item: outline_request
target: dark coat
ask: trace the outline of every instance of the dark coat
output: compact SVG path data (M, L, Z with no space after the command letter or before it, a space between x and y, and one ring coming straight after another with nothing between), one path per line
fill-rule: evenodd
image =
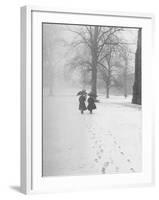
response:
M79 110L87 110L86 105L85 106L86 97L83 95L82 94L79 98Z
M93 97L89 97L88 100L88 104L87 109L90 111L94 109L96 109L95 101Z

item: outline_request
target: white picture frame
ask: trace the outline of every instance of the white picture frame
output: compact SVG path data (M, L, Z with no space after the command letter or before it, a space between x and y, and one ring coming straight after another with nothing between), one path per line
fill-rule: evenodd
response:
M76 191L88 189L103 188L110 187L145 186L154 184L154 122L153 97L153 92L151 88L152 84L152 80L151 71L153 67L153 49L152 45L153 37L153 21L154 17L150 14L126 13L122 13L99 11L88 11L72 10L68 11L63 9L54 9L30 6L25 6L21 8L21 191L27 194L30 193L67 191ZM41 176L41 153L42 149L41 142L42 139L41 134L41 97L41 68L36 66L41 66L41 22L67 23L86 24L114 25L123 26L133 26L142 27L143 31L143 37L142 44L144 49L142 58L144 66L142 76L143 104L143 173L127 174L98 175L85 176L53 177L45 178ZM146 82L149 78L149 84ZM148 69L149 65L152 67Z

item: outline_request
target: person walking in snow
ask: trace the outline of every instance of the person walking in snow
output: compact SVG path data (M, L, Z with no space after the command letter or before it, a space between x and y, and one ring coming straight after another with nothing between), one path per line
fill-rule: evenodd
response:
M92 93L87 94L89 95L89 97L87 101L88 101L88 105L87 108L90 112L90 114L92 114L92 110L96 109L95 100L96 95Z
M77 93L79 94L76 94L80 96L79 99L79 109L81 112L82 115L86 109L87 111L87 108L85 104L87 96L87 94L85 90L83 90Z

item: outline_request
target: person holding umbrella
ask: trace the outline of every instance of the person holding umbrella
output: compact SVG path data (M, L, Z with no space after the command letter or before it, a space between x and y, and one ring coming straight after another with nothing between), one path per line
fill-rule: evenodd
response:
M96 109L95 100L95 99L97 96L97 95L91 92L88 94L89 97L87 101L88 101L88 105L87 108L90 112L90 114L92 114L92 110Z
M87 96L86 90L83 90L79 92L78 91L77 96L81 96L79 98L79 109L81 112L82 115L86 109L87 111L87 108L85 104Z

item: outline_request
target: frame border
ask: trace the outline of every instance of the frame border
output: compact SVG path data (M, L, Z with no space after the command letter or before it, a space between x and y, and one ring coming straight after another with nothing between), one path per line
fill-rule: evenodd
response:
M61 9L54 8L52 9L43 7L31 6L22 6L21 9L21 67L21 192L26 194L34 192L32 185L32 180L33 176L32 171L32 165L33 161L32 156L32 139L33 141L32 132L32 12L41 12L58 13L78 15L88 15L105 16L129 18L133 18L152 19L152 28L154 31L154 15L150 13L137 13L115 12L98 11L86 10L80 10L74 9L72 12L65 9ZM154 160L155 154L154 148L155 140L154 128L153 126L152 137L152 178L152 182L151 187L155 182L155 166L154 168L155 158ZM154 47L154 35L152 32L152 42ZM154 108L153 111L154 113Z

